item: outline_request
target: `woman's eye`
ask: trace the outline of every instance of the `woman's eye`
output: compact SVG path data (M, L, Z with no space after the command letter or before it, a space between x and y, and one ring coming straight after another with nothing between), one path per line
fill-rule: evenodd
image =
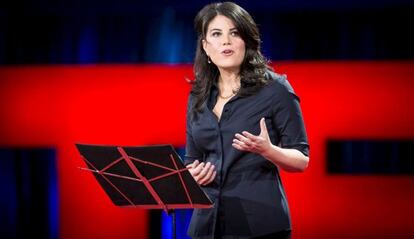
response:
M236 31L230 33L232 34L230 35L235 36L239 36L239 33Z
M214 37L216 37L220 35L220 32L213 32L212 35Z

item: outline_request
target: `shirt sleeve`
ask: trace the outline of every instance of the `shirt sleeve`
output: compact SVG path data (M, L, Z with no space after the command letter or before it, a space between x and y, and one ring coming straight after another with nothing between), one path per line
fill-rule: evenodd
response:
M300 100L287 80L285 76L281 76L277 85L273 105L273 109L272 122L280 138L280 146L283 148L291 148L296 149L303 153L304 155L309 156L309 146L306 132L301 110L299 102Z
M190 94L187 105L186 122L186 147L184 163L186 165L191 163L197 159L198 159L202 158L202 154L194 142L192 131L192 125L191 120L192 122L191 115L192 101L192 97Z

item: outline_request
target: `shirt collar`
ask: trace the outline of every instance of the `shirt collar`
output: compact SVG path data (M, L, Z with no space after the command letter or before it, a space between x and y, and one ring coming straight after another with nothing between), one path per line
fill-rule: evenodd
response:
M212 110L214 107L217 101L217 97L219 92L218 89L216 82L213 82L212 87L211 85L210 93L207 100L207 105L208 109ZM239 98L240 96L237 94L231 98L226 104L227 104Z

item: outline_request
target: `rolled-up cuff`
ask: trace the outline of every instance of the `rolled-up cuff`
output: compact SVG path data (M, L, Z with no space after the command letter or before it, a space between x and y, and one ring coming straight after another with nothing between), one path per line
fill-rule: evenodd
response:
M305 143L301 144L289 145L284 145L283 148L295 149L301 152L306 156L309 156L309 145Z
M185 166L194 162L194 161L198 159L199 161L201 157L186 156L185 155L184 160L183 162Z

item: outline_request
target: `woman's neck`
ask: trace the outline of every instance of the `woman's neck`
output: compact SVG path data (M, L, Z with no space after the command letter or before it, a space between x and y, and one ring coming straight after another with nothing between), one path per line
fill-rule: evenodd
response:
M222 92L231 91L237 90L240 86L240 82L239 71L232 71L220 70L220 75L218 81L218 85L220 89Z

